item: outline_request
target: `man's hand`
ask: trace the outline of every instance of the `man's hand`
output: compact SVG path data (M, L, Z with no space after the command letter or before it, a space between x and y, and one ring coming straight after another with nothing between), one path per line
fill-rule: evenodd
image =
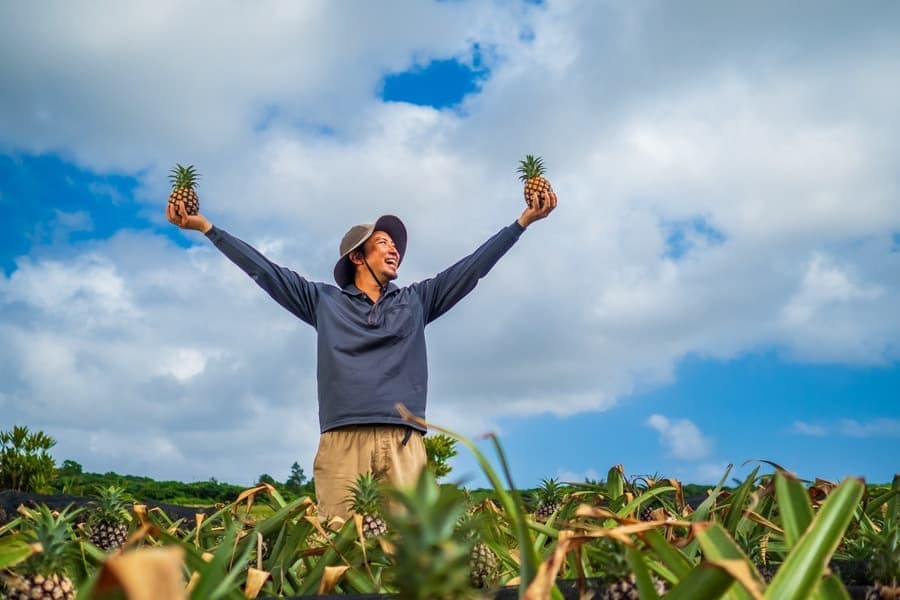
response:
M547 217L557 206L557 196L552 190L544 194L533 194L531 198L531 206L526 208L518 220L519 224L525 229L533 222Z
M183 201L178 201L173 205L171 202L167 204L166 212L169 222L183 229L196 230L205 234L212 228L212 224L204 217L200 214L194 215L188 215Z

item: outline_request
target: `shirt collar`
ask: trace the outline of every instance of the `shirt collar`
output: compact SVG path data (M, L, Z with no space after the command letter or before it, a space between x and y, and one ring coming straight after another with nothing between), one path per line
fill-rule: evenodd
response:
M354 283L349 283L346 287L342 288L342 292L348 295L353 296L366 296L366 294L362 291L357 288ZM399 289L393 282L388 282L387 287L383 295L387 295L391 294Z

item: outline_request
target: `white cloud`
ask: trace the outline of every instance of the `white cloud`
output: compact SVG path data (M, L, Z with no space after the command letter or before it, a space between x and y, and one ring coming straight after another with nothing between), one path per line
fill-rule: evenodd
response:
M893 437L900 436L900 419L884 417L863 421L847 418L831 422L814 424L801 421L794 421L791 430L797 434L821 437L828 435L860 438Z
M660 414L652 414L647 421L647 425L657 431L660 435L660 441L665 450L675 458L683 460L699 460L709 456L713 446L712 440L705 436L693 422L688 419L670 419Z
M158 373L162 375L171 375L183 383L203 373L206 367L207 359L201 351L189 348L179 348L173 351L168 353L168 358L162 360Z
M801 421L795 421L792 425L791 430L796 433L803 435L807 435L811 436L820 437L827 435L828 430L825 426L818 424L814 424Z
M582 483L588 480L593 481L600 481L606 478L606 474L601 474L593 468L591 468L577 472L569 470L562 470L557 473L556 477L560 482L573 483Z
M841 434L853 437L896 437L900 436L900 419L892 418L881 418L866 422L862 422L851 419L843 419L837 424L837 429Z

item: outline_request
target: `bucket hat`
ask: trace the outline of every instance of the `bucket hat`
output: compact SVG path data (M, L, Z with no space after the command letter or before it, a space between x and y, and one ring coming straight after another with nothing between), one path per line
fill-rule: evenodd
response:
M391 237L399 255L398 267L402 261L405 254L407 242L407 232L404 224L399 218L393 215L382 215L372 224L362 224L351 227L343 237L340 244L339 251L340 257L335 265L333 273L335 281L339 287L344 288L355 280L355 266L349 258L350 253L361 246L376 231L384 231Z

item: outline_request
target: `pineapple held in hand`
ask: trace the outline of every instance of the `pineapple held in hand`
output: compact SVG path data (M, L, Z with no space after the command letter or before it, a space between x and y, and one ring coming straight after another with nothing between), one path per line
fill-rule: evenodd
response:
M168 200L170 204L176 205L181 200L184 204L185 210L188 215L197 215L199 212L199 197L194 189L200 176L196 171L193 165L185 167L179 164L171 170L169 177L173 188Z
M520 161L520 166L517 170L520 180L524 182L524 196L527 206L531 208L534 200L540 201L540 197L544 194L553 191L549 182L543 175L545 170L541 157L536 157L529 154L524 160Z

